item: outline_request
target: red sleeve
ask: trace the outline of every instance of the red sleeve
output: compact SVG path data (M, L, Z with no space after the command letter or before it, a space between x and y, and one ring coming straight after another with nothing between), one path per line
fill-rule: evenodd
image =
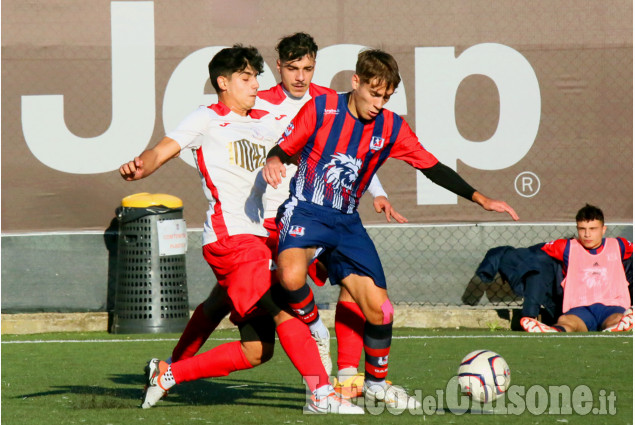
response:
M622 237L617 237L619 243L624 247L622 260L625 260L631 257L633 253L633 247L631 242L626 239Z
M438 159L432 154L423 148L417 136L411 129L405 120L404 120L399 131L395 143L390 152L390 157L402 160L414 167L418 169L426 169L431 167L438 163Z
M546 243L541 249L550 256L559 261L564 262L564 256L565 250L568 240L566 239L559 239Z
M287 127L277 144L291 157L302 150L311 135L315 131L316 123L316 113L315 102L311 98L300 110Z

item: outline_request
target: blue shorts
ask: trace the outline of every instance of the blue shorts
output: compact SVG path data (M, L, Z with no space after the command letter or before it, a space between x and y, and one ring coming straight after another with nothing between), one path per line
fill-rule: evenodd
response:
M331 208L300 201L292 197L281 205L278 213L279 243L278 252L291 248L302 248L317 247L321 258L327 265L331 284L336 284L349 275L354 274L371 277L376 286L386 289L386 281L379 256L372 241L362 224L358 213L346 214Z
M570 315L574 315L580 318L585 324L589 332L590 331L602 331L601 326L608 317L616 313L624 314L625 308L618 306L607 306L603 304L597 303L588 306L575 307L562 314Z

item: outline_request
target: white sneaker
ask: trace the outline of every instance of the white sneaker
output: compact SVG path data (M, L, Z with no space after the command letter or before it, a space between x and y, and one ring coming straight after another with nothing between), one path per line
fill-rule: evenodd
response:
M630 308L625 311L620 321L615 325L611 327L607 328L602 331L607 332L627 332L633 330L633 310L634 309Z
M322 397L318 397L312 394L310 401L303 409L304 413L313 413L324 414L328 413L341 414L365 414L364 409L352 403L348 400L342 398L333 391L331 393Z
M384 402L387 408L392 408L401 410L410 409L417 409L421 408L421 403L416 398L411 396L401 387L389 384L384 387L378 384L371 385L369 386L365 381L363 390L367 401L374 403L378 401Z
M521 326L526 332L533 333L556 333L561 331L553 327L546 325L534 318L530 317L523 317L520 321Z
M363 392L364 378L364 373L358 373L345 379L341 381L337 378L334 379L334 383L333 385L336 392L342 397L346 399L350 399L355 398L362 396Z
M145 367L146 381L146 385L144 389L144 395L141 407L145 409L152 407L166 394L167 390L162 388L160 385L160 377L168 370L169 364L156 358L151 359Z
M317 332L311 334L313 338L316 342L321 360L324 367L328 375L330 376L332 371L332 362L330 354L330 334L327 328L327 334L325 338L320 338Z

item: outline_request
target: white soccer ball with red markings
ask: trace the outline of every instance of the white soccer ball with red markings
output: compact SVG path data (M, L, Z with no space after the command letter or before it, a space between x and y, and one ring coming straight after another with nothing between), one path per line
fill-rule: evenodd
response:
M468 354L464 357L458 370L458 381L462 393L469 396L474 400L481 403L487 403L491 402L502 395L510 387L510 370L508 364L499 354L489 350L476 350Z

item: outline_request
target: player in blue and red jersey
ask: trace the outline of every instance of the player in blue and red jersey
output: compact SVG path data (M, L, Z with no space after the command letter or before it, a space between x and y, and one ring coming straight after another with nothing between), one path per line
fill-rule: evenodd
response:
M476 191L456 173L425 150L406 122L396 114L383 108L400 82L397 63L391 55L379 50L368 50L360 52L352 81L352 91L347 94L318 96L307 103L290 124L276 146L269 152L262 176L275 188L286 174L284 163L291 163L294 156L299 155L297 172L291 182L289 199L280 207L278 215L279 239L278 275L284 288L288 291L291 307L300 317L317 312L305 308L313 303L313 295L305 281L308 263L316 254L326 257L330 282L341 282L361 308L366 320L364 331L365 370L364 391L367 399L384 401L387 406L417 408L421 404L400 388L387 384L388 360L392 336L393 308L387 294L385 278L379 257L372 241L363 227L357 211L359 200L379 167L390 157L400 159L420 170L431 180L458 195L477 203L487 210L509 213L514 220L519 219L514 210L504 202L491 199Z

